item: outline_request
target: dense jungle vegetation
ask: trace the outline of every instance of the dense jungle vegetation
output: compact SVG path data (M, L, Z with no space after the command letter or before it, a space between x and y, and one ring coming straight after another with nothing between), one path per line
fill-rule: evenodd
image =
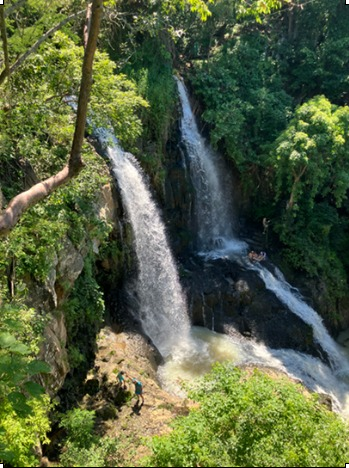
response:
M269 218L271 240L278 245L285 264L324 284L329 321L338 322L338 301L348 296L349 250L349 92L349 6L342 0L104 0L104 13L93 64L93 81L88 113L96 126L110 127L126 150L134 153L151 179L161 201L164 191L166 142L178 116L174 77L177 72L185 78L200 109L200 121L213 146L226 155L240 180L246 216L260 225L263 218ZM88 365L86 341L93 341L104 316L103 292L97 280L96 262L110 255L117 262L123 260L119 241L111 237L112 225L97 216L96 195L110 180L108 168L87 137L80 152L85 165L77 176L23 213L15 227L0 237L0 460L13 466L37 466L39 457L34 448L46 442L55 405L49 390L50 368L41 356L44 329L57 311L63 312L68 332L66 358L72 373L85 372ZM82 0L6 0L0 7L0 209L5 208L13 197L58 173L69 161L77 116L71 105L71 96L79 96L84 52L84 27L89 24L88 3ZM258 374L246 379L235 369L217 368L195 393L201 409L180 420L169 438L154 441L151 466L296 466L343 466L348 459L347 426L293 386L275 383ZM94 414L74 409L61 417L59 423L68 433L61 466L117 466L117 440L98 441L93 431ZM75 283L62 270L56 280L56 303L34 291L48 290L63 247L68 241L71 252L84 250L82 272ZM203 435L212 442L209 451L196 443ZM212 412L218 425L210 426Z

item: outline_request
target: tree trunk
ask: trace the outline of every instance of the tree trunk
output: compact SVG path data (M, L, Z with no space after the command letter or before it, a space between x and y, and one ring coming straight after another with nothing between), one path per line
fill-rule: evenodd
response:
M84 27L84 34L83 32L84 40L84 47L86 50L89 35L91 26L91 19L92 7L92 3L89 3L86 12L86 19Z
M9 76L10 74L10 67L8 49L7 36L4 11L4 6L0 6L0 33L3 45L4 59L5 68L3 72L5 78Z
M294 176L294 180L290 196L288 203L287 201L286 209L288 210L293 208L295 201L296 189L302 176L303 176L307 168L307 167L305 164L299 174L293 174Z
M72 147L69 162L70 175L77 175L83 166L81 158L81 150L83 142L85 130L87 113L88 102L92 86L92 75L94 55L95 53L100 26L103 6L103 0L94 0L92 6L92 11L90 32L85 50L82 71L82 77L78 102L77 117Z
M93 0L92 10L91 27L82 67L82 75L73 143L68 164L57 174L37 184L13 198L5 210L0 214L0 236L9 232L16 224L22 215L27 209L46 197L59 187L68 182L79 173L83 166L81 155L81 151L85 129L88 102L92 85L92 72L94 56L97 44L103 7L103 0Z

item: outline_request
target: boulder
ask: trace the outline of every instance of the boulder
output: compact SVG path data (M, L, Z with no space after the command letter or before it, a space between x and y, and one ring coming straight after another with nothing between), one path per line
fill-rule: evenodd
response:
M326 357L320 346L314 341L312 328L280 302L273 292L267 290L262 280L255 271L247 270L237 262L232 262L228 259L206 260L195 257L185 262L185 269L189 272L182 279L188 297L191 319L194 325L204 326L224 334L229 328L258 342L262 342L269 347L274 349L287 348L312 355L326 361Z

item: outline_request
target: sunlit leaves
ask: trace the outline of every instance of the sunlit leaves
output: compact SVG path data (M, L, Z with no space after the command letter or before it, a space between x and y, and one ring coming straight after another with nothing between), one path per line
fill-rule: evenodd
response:
M46 441L46 433L49 429L49 425L47 413L50 405L48 396L45 396L43 387L31 379L42 373L47 373L51 371L50 367L45 362L37 360L35 356L38 350L38 341L41 337L43 326L39 317L37 318L34 310L15 304L8 304L0 306L0 458L16 466L33 466L35 459L33 455L33 447L40 441Z
M237 7L238 17L242 18L248 16L252 16L258 23L262 22L263 15L269 15L272 11L280 9L284 5L291 3L291 0L241 0L237 2Z
M197 13L201 20L205 21L211 14L209 8L209 4L214 2L214 0L165 0L161 2L161 7L165 13L169 13L174 12L176 7L179 7L183 9L187 6L189 6L191 11Z
M349 116L349 108L333 106L326 98L321 96L313 99L299 107L293 120L277 141L275 150L272 155L271 160L274 166L278 183L279 193L288 189L291 195L296 183L302 185L307 188L304 194L311 203L317 195L332 193L337 206L341 205L346 192L349 187L346 183L347 179L343 173L349 170L349 162L347 136L346 134ZM298 198L294 197L293 204L298 203ZM302 191L298 190L298 196L302 197Z
M200 404L186 417L180 417L173 423L173 430L169 435L154 438L151 445L154 454L147 460L148 466L321 466L327 463L339 466L342 458L349 457L348 426L339 417L317 402L317 397L305 393L303 388L281 377L270 377L258 371L243 371L228 364L224 366L218 365L214 370L191 395Z

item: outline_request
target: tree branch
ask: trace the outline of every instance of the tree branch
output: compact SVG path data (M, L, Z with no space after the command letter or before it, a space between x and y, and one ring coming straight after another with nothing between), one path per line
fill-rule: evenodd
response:
M0 6L0 33L3 45L4 58L5 68L3 72L6 79L10 74L10 64L9 60L8 47L7 36L5 19L4 10L4 6Z
M14 11L22 6L26 1L27 0L18 0L17 2L10 6L5 10L5 18L12 14L13 12Z
M54 190L68 181L72 177L69 177L69 169L66 165L59 173L35 185L28 190L14 197L9 204L0 217L0 235L3 235L7 233L15 226L23 212L35 204L49 195Z
M82 69L82 75L73 143L68 164L57 174L37 184L13 198L7 207L0 215L0 236L7 234L16 224L24 212L29 208L45 198L60 186L68 182L79 173L83 166L81 157L81 153L86 123L87 109L92 83L92 72L94 56L96 49L103 7L103 0L93 0L91 25L91 29L88 40L87 46L85 51Z
M92 3L89 3L86 12L86 19L84 27L84 34L83 32L84 40L84 47L86 50L89 35L91 26L91 19L92 7Z
M103 0L94 0L92 7L91 26L85 51L82 69L82 78L80 86L80 90L78 103L76 124L72 147L70 156L69 165L70 170L74 173L77 171L79 172L83 166L81 158L81 150L83 142L85 130L87 113L88 102L92 86L92 67L96 48L100 25L103 7Z
M39 48L42 43L58 30L70 21L83 13L84 13L85 9L76 13L70 15L63 20L58 24L49 30L35 42L32 47L25 52L10 68L10 74L12 74L16 69L20 67L27 58ZM0 86L4 82L7 76L4 70L0 75Z

